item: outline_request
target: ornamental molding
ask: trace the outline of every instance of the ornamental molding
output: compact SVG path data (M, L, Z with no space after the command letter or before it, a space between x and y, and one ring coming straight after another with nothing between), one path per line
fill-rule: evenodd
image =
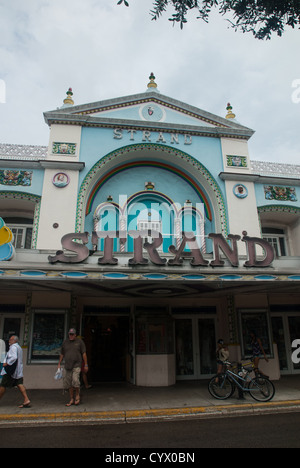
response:
M38 160L43 159L47 157L48 147L46 146L25 145L11 144L0 144L0 159L6 159L12 157L15 159L24 160Z
M33 161L47 159L48 146L31 145L9 144L0 143L0 159L8 159L12 158L15 160L31 160ZM295 178L300 178L300 165L276 163L275 162L257 161L252 161L250 162L252 173L260 175L265 175L278 177Z
M271 162L255 161L251 161L251 166L252 172L256 174L276 177L293 178L300 178L300 165L286 164Z

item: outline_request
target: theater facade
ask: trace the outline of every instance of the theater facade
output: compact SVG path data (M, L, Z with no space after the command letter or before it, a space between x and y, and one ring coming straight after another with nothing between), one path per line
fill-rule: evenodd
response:
M24 350L24 367L27 388L56 388L59 384L54 379L61 344L70 326L75 327L86 343L90 369L89 380L95 384L107 381L126 381L139 386L171 386L178 380L206 379L216 371L215 349L217 340L222 337L229 346L232 361L251 356L250 332L254 331L261 339L270 362L261 366L274 380L282 375L300 373L300 364L292 360L294 340L300 339L300 166L281 163L260 162L249 158L248 141L255 132L240 123L230 104L224 106L224 116L220 117L162 94L152 73L145 91L139 94L75 106L72 89L68 90L61 107L44 113L45 123L51 129L48 147L0 144L0 337L7 341L11 334L18 334Z

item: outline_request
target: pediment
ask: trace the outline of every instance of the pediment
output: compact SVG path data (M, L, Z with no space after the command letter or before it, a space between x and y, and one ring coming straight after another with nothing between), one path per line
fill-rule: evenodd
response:
M227 119L216 115L161 94L156 91L151 91L140 94L128 96L81 105L68 105L44 114L46 122L50 125L55 122L72 123L78 123L79 125L110 126L152 126L164 128L168 127L173 128L193 130L202 133L205 131L214 131L223 133L222 129L231 133L243 134L243 136L248 138L254 133L253 130L241 125L233 119Z

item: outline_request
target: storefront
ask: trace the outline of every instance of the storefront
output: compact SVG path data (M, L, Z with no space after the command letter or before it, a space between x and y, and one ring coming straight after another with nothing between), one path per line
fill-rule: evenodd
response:
M17 334L24 349L25 378L29 388L57 388L54 378L61 344L70 326L75 326L86 344L90 368L89 380L95 384L107 381L125 381L142 386L169 386L178 380L206 379L216 371L215 352L217 339L222 338L229 344L231 360L251 356L250 332L254 331L260 337L269 358L268 375L275 379L300 371L300 365L292 361L292 342L300 337L300 245L300 167L250 161L247 142L254 132L237 122L229 104L225 119L160 94L151 75L147 91L141 94L78 106L74 105L71 90L60 109L45 113L45 120L51 129L48 147L22 147L15 145L0 145L0 337L7 341L12 334Z

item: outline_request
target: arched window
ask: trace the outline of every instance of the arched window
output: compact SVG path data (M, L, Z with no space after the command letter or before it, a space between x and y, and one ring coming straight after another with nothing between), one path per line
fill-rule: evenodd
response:
M158 248L158 251L167 253L170 245L174 244L174 221L176 217L175 208L172 204L163 199L159 195L150 197L146 196L138 197L129 203L127 210L127 223L128 231L133 230L139 230L137 231L148 230L156 231L162 234L163 241L162 245ZM132 253L133 250L133 240L129 236L127 244L127 250ZM154 239L150 236L145 236L144 240L151 243Z

